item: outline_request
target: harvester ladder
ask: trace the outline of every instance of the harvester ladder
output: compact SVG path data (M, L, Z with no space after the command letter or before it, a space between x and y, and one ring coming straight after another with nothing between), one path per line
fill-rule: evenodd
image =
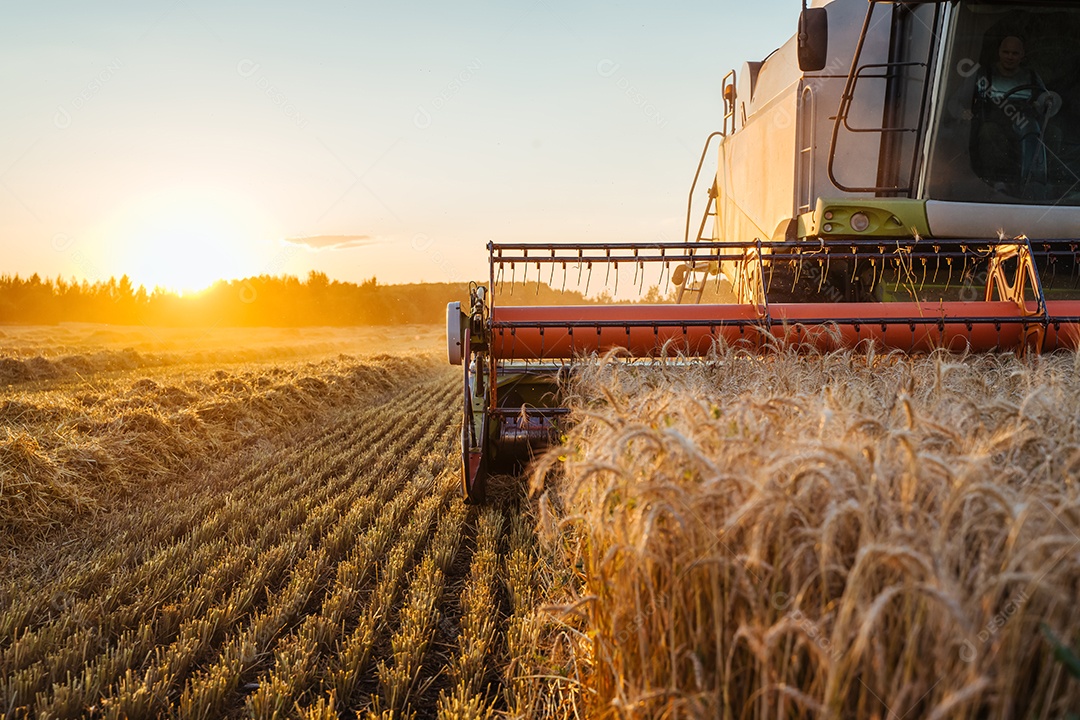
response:
M703 265L695 259L686 265L688 270L686 282L677 289L676 300L681 303L688 293L693 294L695 303L699 303L708 284L710 263L706 260ZM706 139L689 193L684 238L684 242L690 243L690 230L694 197L713 139L725 137L726 130L711 133ZM708 200L706 208L702 215L695 242L708 242L713 239L704 236L706 226L711 216L714 222L714 235L718 229L715 224L719 221L716 216L717 200L717 179L715 175L708 191ZM727 115L725 115L725 130L727 126ZM697 254L691 251L692 256Z
M723 138L726 134L722 131L717 131L710 134L706 139L688 196L688 202L684 238L684 242L690 242L690 227L694 196L706 160L713 140L718 137ZM716 199L716 179L714 175L714 180L709 190L709 202L701 222L698 234L698 239L704 239L702 235L709 216L713 213Z

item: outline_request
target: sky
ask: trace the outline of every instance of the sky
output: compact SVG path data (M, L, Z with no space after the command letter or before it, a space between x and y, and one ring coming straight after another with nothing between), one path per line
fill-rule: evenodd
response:
M705 138L722 123L721 79L747 60L760 60L794 33L801 4L796 0L661 3L530 0L495 2L228 2L204 0L18 3L7 1L0 27L0 273L97 280L127 274L136 284L194 291L220 278L324 272L333 279L356 282L375 277L382 283L466 281L486 277L487 242L681 240L687 195Z

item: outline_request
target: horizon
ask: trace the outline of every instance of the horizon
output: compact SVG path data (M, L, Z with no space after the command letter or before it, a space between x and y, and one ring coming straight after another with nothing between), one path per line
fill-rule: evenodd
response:
M137 282L126 274L93 280L82 278L55 276L46 276L36 272L25 275L18 273L0 273L0 282L9 282L14 281L31 282L36 275L39 283L57 285L61 283L71 286L81 286L85 283L91 287L114 283L119 284L126 278L134 291L143 290L149 294L159 291L181 297L201 294L214 289L217 285L239 283L256 279L285 280L293 279L303 284L309 282L313 274L325 277L329 283L359 286L372 283L379 287L394 287L414 285L466 285L471 282L481 282L481 280L445 280L384 282L376 276L357 280L346 280L336 279L321 271L312 269L303 274L289 273L265 274L230 278L217 278L204 287L179 290L159 285L150 286ZM545 282L540 285L550 287Z

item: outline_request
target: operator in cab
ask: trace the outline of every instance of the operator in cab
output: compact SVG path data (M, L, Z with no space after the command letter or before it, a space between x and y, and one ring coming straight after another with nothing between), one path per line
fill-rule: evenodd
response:
M970 122L970 153L972 169L996 190L1010 195L1039 199L1047 184L1046 123L1060 107L1060 97L1048 91L1037 72L1025 66L1025 41L1019 35L1008 35L999 42L996 60L989 67L983 66L971 75L961 92L962 97L971 98L970 107L960 113L962 120Z

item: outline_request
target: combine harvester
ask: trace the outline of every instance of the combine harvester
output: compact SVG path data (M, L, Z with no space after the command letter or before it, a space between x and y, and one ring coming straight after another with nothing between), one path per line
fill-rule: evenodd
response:
M724 126L706 141L688 205L684 243L489 244L490 284L473 286L468 304L451 303L448 309L449 361L463 366L463 476L467 500L483 501L487 474L518 464L551 441L563 413L557 389L568 359L621 347L630 358L706 354L716 341L762 349L795 343L824 351L868 344L917 353L935 349L1034 352L1077 347L1080 334L1080 43L1080 2L890 2L835 0L802 10L796 35L762 62L750 62L723 78ZM542 306L507 306L516 282L565 282L566 274L611 277L632 273L638 286L647 274L670 286L669 302ZM696 236L690 236L693 198L713 141L718 141L718 168Z

